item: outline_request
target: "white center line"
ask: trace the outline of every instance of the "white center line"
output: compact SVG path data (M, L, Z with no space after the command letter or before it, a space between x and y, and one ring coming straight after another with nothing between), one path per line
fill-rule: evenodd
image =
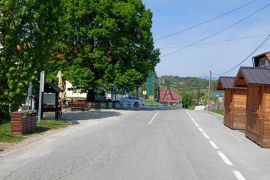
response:
M149 122L149 125L151 125L159 113L158 111L152 118Z
M205 138L209 140L211 138L204 132L202 133Z
M235 176L238 180L246 180L246 179L242 174L241 172L233 170L233 172Z
M225 163L229 166L233 166L233 164L232 163L222 151L219 151L217 152L218 154Z
M208 139L211 146L216 150L217 150L217 152L220 157L225 163L226 165L230 166L234 166L227 156L221 151L219 151L219 147L213 142L215 141L210 140L210 138L199 125L191 115L188 111L185 111L186 113L198 129L203 135L206 139ZM234 170L233 171L234 176L238 179L236 180L246 180L244 176L243 176L241 172ZM232 136L237 140L241 142L241 139L229 133L228 134Z
M199 131L203 133L204 131L203 132L202 128L198 128Z
M199 127L199 125L195 120L189 113L190 112L185 111L186 113L195 125L197 127Z
M218 150L219 149L217 145L211 140L209 140L210 145L215 149Z

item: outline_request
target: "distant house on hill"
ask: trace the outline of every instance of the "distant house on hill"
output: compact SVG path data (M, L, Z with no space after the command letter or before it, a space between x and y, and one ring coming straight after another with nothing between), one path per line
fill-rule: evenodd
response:
M263 53L254 57L253 56L253 61L254 67L259 67L261 68L270 67L270 52L267 52Z
M161 88L160 91L160 102L163 103L170 104L168 103L179 105L183 104L182 103L182 97L176 92L172 90L168 87L163 87L165 88Z

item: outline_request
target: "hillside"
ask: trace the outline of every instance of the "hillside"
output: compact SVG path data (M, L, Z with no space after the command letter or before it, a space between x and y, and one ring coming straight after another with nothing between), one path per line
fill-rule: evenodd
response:
M182 92L191 91L195 89L206 90L208 87L209 81L205 79L202 79L194 77L188 77L170 76L161 76L159 79L161 83L161 86L169 86L174 89L178 91L178 92ZM214 90L216 86L217 81L212 81L212 90Z
M192 101L193 102L189 102L194 105L205 104L207 103L208 95L208 90L209 80L193 77L189 77L169 76L161 76L159 78L161 86L168 86L170 87L181 95L187 97L187 96L191 97ZM211 99L214 99L215 90L217 82L216 80L212 82L212 86L210 96Z

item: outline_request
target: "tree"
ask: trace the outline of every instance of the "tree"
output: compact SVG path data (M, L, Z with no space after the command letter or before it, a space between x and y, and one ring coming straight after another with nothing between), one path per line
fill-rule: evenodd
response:
M192 94L188 93L183 93L182 97L183 96L182 102L183 100L183 108L190 108L188 107L192 106Z
M0 30L1 34L0 39L0 44L3 46L1 50L0 59L0 119L7 119L10 111L17 110L19 106L24 102L27 95L27 88L30 82L37 84L40 70L44 70L50 63L50 62L55 60L55 55L54 51L55 43L60 37L59 24L59 17L61 14L61 9L62 5L60 0L42 0L38 1L28 0L1 0L0 13L1 11L0 20Z
M65 59L66 63L64 67L64 73L69 81L77 88L81 89L88 93L88 100L94 100L93 91L96 85L105 85L130 86L136 84L140 84L145 81L149 71L153 71L155 66L159 61L159 51L154 48L151 30L152 24L152 13L146 9L141 0L77 0L79 1L67 0L67 13L65 17L66 26L65 43Z

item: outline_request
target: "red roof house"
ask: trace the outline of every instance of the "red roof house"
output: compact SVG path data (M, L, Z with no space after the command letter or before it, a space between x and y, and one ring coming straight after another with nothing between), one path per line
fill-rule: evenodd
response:
M172 90L168 87L164 87L166 88L161 88L160 91L160 102L163 103L176 103L182 100L182 98L179 94Z

